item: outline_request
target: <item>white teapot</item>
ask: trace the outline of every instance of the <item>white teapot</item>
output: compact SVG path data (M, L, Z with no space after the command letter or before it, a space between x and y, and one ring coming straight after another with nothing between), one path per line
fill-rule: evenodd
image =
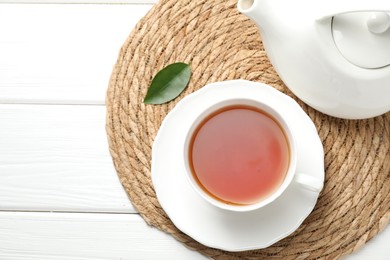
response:
M285 84L300 98L307 104L324 113L337 117L351 119L361 119L377 116L390 111L390 0L384 0L288 0L238 0L238 10L249 17L258 25L265 49L271 62Z

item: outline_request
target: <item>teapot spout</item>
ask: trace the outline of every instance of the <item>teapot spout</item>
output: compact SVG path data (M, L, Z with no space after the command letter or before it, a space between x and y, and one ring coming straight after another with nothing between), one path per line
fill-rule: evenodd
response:
M258 14L257 13L258 9L255 7L257 6L259 1L257 0L238 0L237 7L240 12L245 15L252 20L257 23L258 23L257 18L258 18Z
M241 13L242 12L246 12L253 8L253 6L255 2L255 0L239 0L237 6Z
M266 27L270 25L267 24L269 24L267 20L269 15L265 10L270 10L270 6L266 3L269 1L261 0L238 0L237 7L238 10L249 18L256 23L259 28L266 26Z

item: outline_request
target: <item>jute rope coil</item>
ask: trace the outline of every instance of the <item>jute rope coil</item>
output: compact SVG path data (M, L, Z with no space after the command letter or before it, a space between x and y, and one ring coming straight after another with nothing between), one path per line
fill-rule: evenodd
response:
M296 98L286 87L274 70L266 56L258 31L254 24L236 11L236 0L225 1L185 0L160 0L137 25L122 47L111 78L107 94L107 132L111 154L119 177L133 204L147 223L171 235L190 248L217 259L236 258L267 259L271 258L294 259L336 259L358 249L390 223L390 113L369 120L343 120L327 116L309 107ZM282 92L295 98L315 123L325 149L326 182L315 209L295 233L266 249L232 253L209 248L198 243L178 230L163 211L156 197L150 177L151 149L153 141L163 119L180 99L209 83L231 79L243 79L267 83ZM167 65L178 61L191 63L192 76L189 86L180 96L170 103L156 106L143 104L143 100L152 77L161 69Z

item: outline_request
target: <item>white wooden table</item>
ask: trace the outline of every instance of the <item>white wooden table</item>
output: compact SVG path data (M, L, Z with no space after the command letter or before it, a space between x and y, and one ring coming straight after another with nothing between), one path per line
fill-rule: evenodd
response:
M186 248L166 234L146 225L131 205L118 179L109 154L105 128L105 95L110 74L122 44L136 23L152 7L153 0L130 0L123 4L113 4L116 0L83 0L84 4L53 4L53 0L41 0L39 5L29 0L0 1L0 259L204 259L201 255ZM370 259L390 259L390 227L357 252L346 258L351 260Z

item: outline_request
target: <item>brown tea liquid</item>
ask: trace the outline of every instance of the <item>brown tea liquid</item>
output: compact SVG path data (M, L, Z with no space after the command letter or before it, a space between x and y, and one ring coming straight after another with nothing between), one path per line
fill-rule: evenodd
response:
M190 163L194 177L206 192L219 200L232 204L245 205L256 203L272 194L282 183L286 175L289 165L289 145L286 137L280 125L268 114L255 108L244 106L231 106L222 109L212 114L201 123L193 134L189 149Z

